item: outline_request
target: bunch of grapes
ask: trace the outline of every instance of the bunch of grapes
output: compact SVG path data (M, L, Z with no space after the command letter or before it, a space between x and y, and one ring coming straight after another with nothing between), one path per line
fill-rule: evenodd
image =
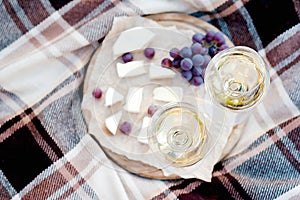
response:
M200 33L195 33L192 37L193 44L189 47L183 47L182 49L174 48L170 49L169 54L171 58L163 58L160 64L164 67L173 67L177 69L181 72L182 77L189 81L193 85L197 86L201 85L204 81L203 76L204 78L205 70L211 58L221 51L228 48L226 44L225 38L221 32L208 31L205 35Z

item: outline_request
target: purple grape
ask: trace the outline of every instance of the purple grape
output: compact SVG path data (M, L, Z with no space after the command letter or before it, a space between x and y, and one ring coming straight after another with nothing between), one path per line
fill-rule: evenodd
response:
M202 73L203 69L199 67L193 67L191 71L194 76L198 76L202 75Z
M218 53L218 49L214 46L210 46L212 47L209 47L208 52L209 50L209 55L212 57L216 55Z
M147 48L145 50L144 48L144 53L145 57L148 57L146 58L152 59L153 58L155 54L155 50L152 48Z
M203 50L203 46L199 43L193 43L191 47L193 55L194 54L202 54Z
M174 59L172 62L172 66L175 68L180 68L181 59Z
M204 58L201 54L197 54L192 57L193 66L195 67L199 67L204 64Z
M202 66L202 68L208 67L207 66L210 61L211 59L212 58L208 55L204 55L203 58L204 58L204 62Z
M133 60L133 56L129 51L128 53L124 53L122 56L122 59L124 63L125 63L129 62Z
M95 88L92 93L92 94L96 99L100 99L102 96L102 90L99 88Z
M190 83L195 86L199 86L200 85L203 83L204 83L204 81L202 77L203 76L195 76L191 79Z
M217 34L216 32L213 38L214 43L218 46L220 46L224 44L225 44L225 39L222 33L221 32L217 32Z
M119 128L121 132L125 134L129 134L131 131L131 124L128 122L127 121L123 122L120 126L120 128Z
M180 57L180 50L177 48L172 48L169 53L170 56L175 59L179 59Z
M181 65L181 69L185 71L188 71L192 69L193 65L193 63L191 59L189 58L184 58L183 60L182 58L180 65Z
M202 50L201 54L204 55L208 55L209 52L207 48L203 47Z
M219 47L218 48L219 51L226 50L224 49L230 48L225 44L224 44Z
M148 108L147 112L149 116L153 116L153 114L157 111L158 107L155 105L150 105Z
M194 42L201 43L201 42L204 37L204 35L200 33L195 33L192 37L192 41Z
M190 81L192 79L193 75L191 71L181 71L181 73L182 77L183 77L188 81Z
M203 68L202 70L202 74L201 74L203 78L205 77L205 73L207 68Z
M183 58L190 58L192 56L192 52L191 48L187 47L183 47L180 51L180 56Z
M213 39L216 33L215 31L208 31L205 36L205 40L208 42L211 42Z
M161 62L161 66L164 67L168 68L172 67L172 61L168 58L164 58Z

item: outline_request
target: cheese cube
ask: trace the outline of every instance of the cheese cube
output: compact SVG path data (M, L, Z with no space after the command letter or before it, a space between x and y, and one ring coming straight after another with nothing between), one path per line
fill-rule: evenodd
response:
M150 80L156 79L160 79L173 78L176 74L175 72L170 69L151 63L150 67L149 68L149 76Z
M138 141L145 144L148 144L148 135L147 130L151 120L151 118L147 116L146 115L143 119L142 126L139 134L137 138Z
M153 90L153 97L155 100L167 102L178 102L182 101L183 95L183 91L181 87L175 87L161 86L163 87L158 87Z
M130 87L127 95L126 98L126 103L124 107L125 110L132 113L139 113L142 101L143 95L143 88L136 87L132 87L131 89Z
M111 106L123 100L124 98L124 96L114 89L115 88L109 87L106 92L105 97L105 106Z
M139 61L133 61L125 63L117 63L117 73L120 78L131 77L137 76L140 75L147 73L147 71L144 65L144 61Z
M115 58L125 53L134 51L146 47L154 37L155 35L156 34L146 28L142 27L136 27L122 32L114 44L112 48L113 52L113 54Z
M113 115L112 115L105 119L105 125L110 132L111 133L114 135L115 135L118 129L119 124L121 119L122 113L122 111L119 111L119 112Z

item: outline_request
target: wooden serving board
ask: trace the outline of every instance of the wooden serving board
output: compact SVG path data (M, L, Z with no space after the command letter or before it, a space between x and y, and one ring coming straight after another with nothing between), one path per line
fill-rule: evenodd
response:
M113 161L123 168L127 170L132 173L136 174L140 176L153 179L168 180L178 179L181 178L177 175L164 176L163 171L140 161L129 160L126 156L115 153L109 149L101 145L101 141L98 141L92 134L92 136L102 149L107 156ZM167 13L163 14L159 14L146 16L148 18L156 21L160 24L164 26L176 26L177 29L187 30L191 30L195 32L205 33L210 30L219 31L217 28L206 22L200 19L185 14L173 13ZM88 81L92 71L95 66L96 55L100 52L101 48L98 48L94 53L91 59L87 70L83 88L83 95L87 89ZM225 36L226 42L229 46L233 46L232 42Z

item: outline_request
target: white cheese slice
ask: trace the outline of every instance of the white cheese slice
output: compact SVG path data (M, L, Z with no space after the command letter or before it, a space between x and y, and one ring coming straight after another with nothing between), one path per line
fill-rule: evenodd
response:
M151 118L147 116L146 115L143 119L142 126L139 134L137 138L138 141L145 144L148 144L148 135L147 130L151 120Z
M153 32L145 28L141 27L136 27L122 32L114 44L112 48L114 57L117 57L125 53L134 51L145 47L148 45L155 35Z
M140 60L136 60L138 61L133 61L125 63L117 63L116 65L117 69L117 73L120 78L131 77L132 77L147 73L146 67L144 65L144 61Z
M112 115L105 119L105 125L110 132L114 135L115 135L118 129L119 123L121 119L122 113L122 111L117 112L116 114Z
M150 80L156 79L160 79L173 78L176 74L175 72L170 69L151 63L149 70L149 76Z
M142 101L143 95L143 88L137 87L130 87L126 97L126 103L124 107L125 110L132 113L139 113Z
M105 99L105 106L111 106L123 100L124 98L124 96L116 90L114 88L110 87L106 90Z
M158 87L153 90L153 97L155 100L167 102L178 102L182 101L183 95L183 91L181 87L171 87L166 86L162 87Z

